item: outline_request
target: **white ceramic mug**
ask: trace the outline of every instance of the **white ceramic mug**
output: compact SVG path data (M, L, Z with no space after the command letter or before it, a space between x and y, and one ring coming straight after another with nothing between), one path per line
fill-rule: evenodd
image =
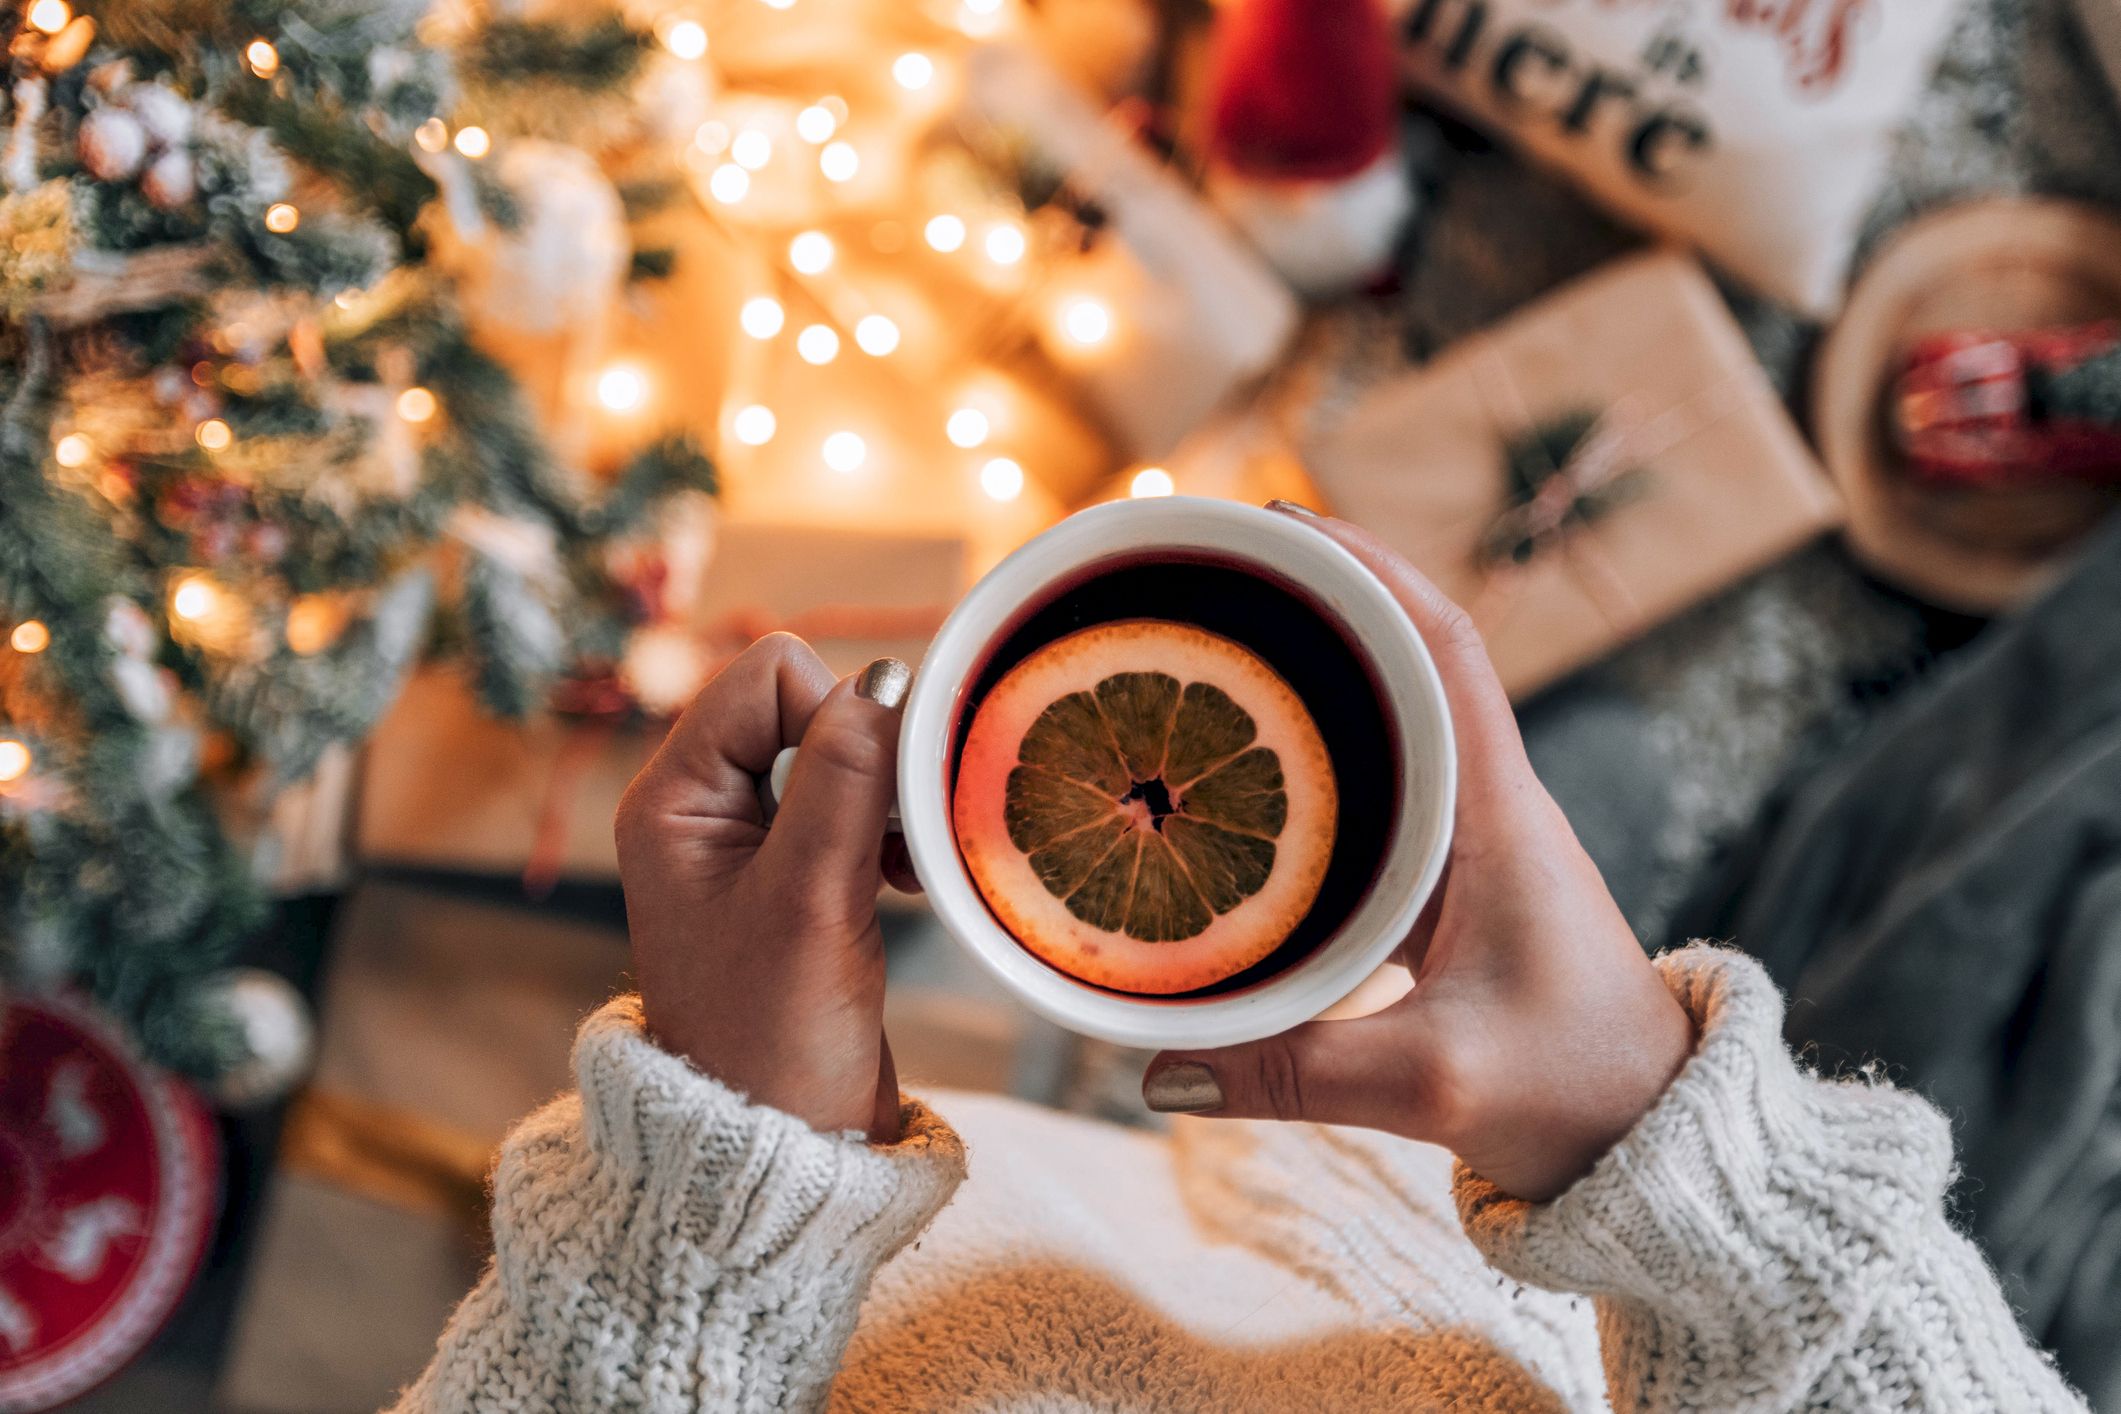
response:
M1414 626L1387 588L1344 548L1297 517L1225 501L1172 497L1116 502L1080 512L1025 544L987 574L951 613L926 652L905 706L899 758L899 817L914 868L943 926L1019 1000L1061 1026L1122 1045L1166 1048L1212 1047L1265 1037L1320 1015L1367 979L1407 936L1440 877L1449 849L1457 778L1452 728L1437 669ZM951 824L954 754L970 693L997 647L1032 611L1096 574L1100 564L1138 564L1163 558L1207 560L1291 587L1357 655L1375 686L1398 759L1376 765L1397 774L1396 807L1381 859L1354 908L1322 943L1284 969L1236 990L1194 997L1167 998L1115 993L1075 979L1035 957L995 920L964 865Z
M905 704L894 827L902 829L916 874L943 926L1018 999L1059 1025L1118 1044L1157 1048L1207 1048L1266 1037L1321 1015L1373 975L1410 931L1440 877L1449 851L1456 787L1456 751L1446 701L1434 663L1412 622L1386 587L1338 543L1292 516L1225 501L1172 497L1111 503L1078 513L1025 544L986 575L953 611L929 646ZM950 805L963 716L990 660L1026 619L1110 568L1167 561L1207 562L1286 588L1351 652L1374 691L1391 760L1374 763L1397 786L1375 868L1338 925L1303 956L1250 984L1202 995L1164 997L1118 993L1078 980L1037 958L995 920L967 870L955 841ZM777 796L795 753L790 749L776 763L770 790Z

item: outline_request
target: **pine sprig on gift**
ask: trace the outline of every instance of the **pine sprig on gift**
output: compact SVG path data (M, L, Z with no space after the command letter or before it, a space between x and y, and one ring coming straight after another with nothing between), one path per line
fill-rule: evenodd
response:
M1566 533L1569 529L1591 523L1639 492L1644 473L1630 467L1573 491L1549 524L1528 524L1526 512L1554 478L1572 473L1572 463L1603 423L1605 415L1589 409L1575 409L1542 420L1507 441L1503 450L1505 509L1482 542L1481 557L1491 562L1527 563L1549 538Z

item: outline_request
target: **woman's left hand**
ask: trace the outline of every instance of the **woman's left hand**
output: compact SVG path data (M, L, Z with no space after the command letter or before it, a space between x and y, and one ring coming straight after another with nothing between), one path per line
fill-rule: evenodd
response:
M776 633L756 643L707 684L627 791L614 826L636 977L649 1029L658 1043L760 1104L784 1110L823 1132L860 1130L881 1143L898 1137L900 1095L882 1026L885 966L875 902L881 873L904 888L911 881L902 859L884 861L885 818L893 798L900 708L911 679L906 663L885 658L838 684L816 654L797 637ZM761 807L758 784L783 746L803 746L770 830Z
M1162 1054L1145 1080L1145 1096L1156 1109L1361 1125L1446 1145L1477 1172L1518 1198L1549 1199L1578 1179L1649 1111L1692 1053L1694 1025L1641 948L1563 815L1539 782L1525 754L1511 708L1472 622L1407 563L1357 527L1298 510L1307 525L1343 545L1396 595L1428 645L1450 702L1459 761L1456 823L1449 869L1400 954L1418 978L1414 992L1372 1017L1307 1023L1273 1038L1216 1051Z

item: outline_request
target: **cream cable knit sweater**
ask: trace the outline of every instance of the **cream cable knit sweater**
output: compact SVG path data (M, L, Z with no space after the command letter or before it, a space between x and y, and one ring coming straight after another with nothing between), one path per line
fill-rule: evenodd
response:
M1918 1099L1880 1084L1824 1082L1800 1072L1780 1042L1781 998L1750 959L1697 945L1659 963L1701 1030L1698 1051L1651 1113L1575 1187L1546 1205L1517 1202L1461 1170L1433 1147L1321 1127L1184 1120L1169 1141L972 1096L949 1102L978 1151L979 1173L943 1212L965 1173L965 1145L933 1112L909 1100L903 1141L880 1149L754 1105L646 1041L635 1001L617 1000L584 1023L575 1056L580 1089L524 1122L505 1146L494 1186L495 1265L460 1308L399 1413L505 1410L1186 1410L1716 1410L2052 1410L2084 1407L2020 1333L1985 1264L1942 1211L1952 1154L1945 1120Z

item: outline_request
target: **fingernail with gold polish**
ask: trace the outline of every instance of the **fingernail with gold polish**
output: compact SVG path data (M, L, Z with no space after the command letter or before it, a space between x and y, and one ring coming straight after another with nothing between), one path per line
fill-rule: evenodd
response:
M909 690L912 674L908 663L894 657L882 657L865 667L856 678L853 690L857 696L872 701L889 710L895 710L901 706Z
M1212 1070L1205 1064L1189 1061L1171 1063L1151 1072L1144 1080L1143 1093L1148 1109L1163 1113L1200 1113L1219 1109L1225 1104L1225 1098Z
M1275 498L1265 502L1265 509L1294 516L1316 519L1322 518L1320 513L1310 508L1286 499Z

